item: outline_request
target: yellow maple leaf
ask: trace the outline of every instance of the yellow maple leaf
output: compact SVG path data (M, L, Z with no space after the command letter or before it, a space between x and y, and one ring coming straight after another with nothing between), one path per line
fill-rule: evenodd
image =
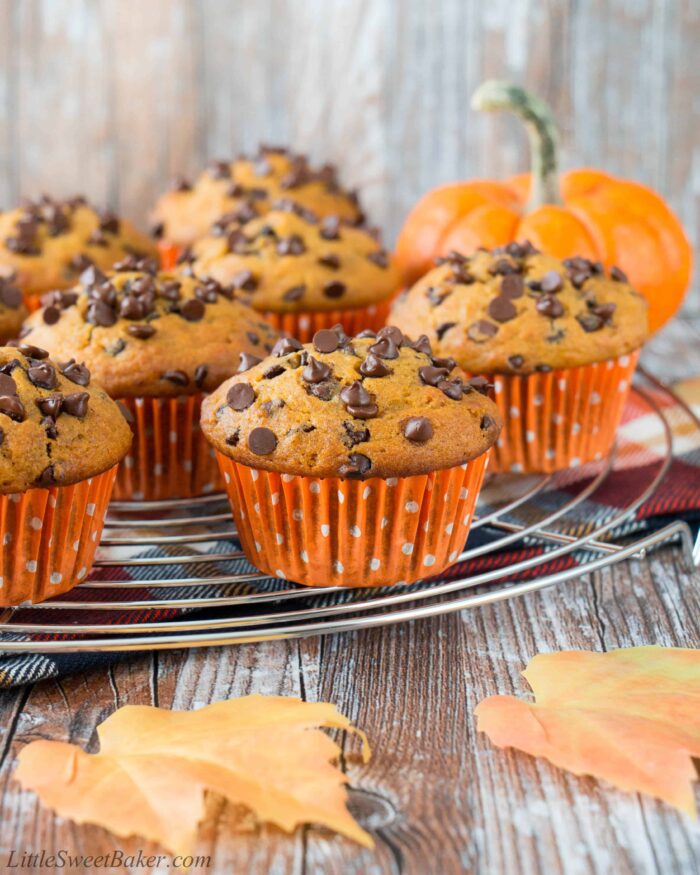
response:
M81 823L98 824L123 837L138 835L157 842L175 853L188 855L194 846L197 828L205 812L204 794L208 789L251 809L259 820L272 823L289 832L304 822L324 825L371 848L374 841L354 820L346 809L345 775L332 764L341 750L319 727L333 727L356 732L362 737L365 760L370 756L366 738L330 703L308 703L294 698L253 695L212 704L190 712L169 711L149 706L123 706L99 726L100 753L92 755L69 743L42 740L30 743L20 753L14 777L60 815Z
M700 756L700 651L695 650L646 646L601 653L570 651L536 655L523 673L537 698L533 705L509 696L492 696L476 706L478 725L498 747L513 747L547 760L576 774L600 777L627 791L639 791L659 798L692 815L697 815L692 783L698 778L691 758Z

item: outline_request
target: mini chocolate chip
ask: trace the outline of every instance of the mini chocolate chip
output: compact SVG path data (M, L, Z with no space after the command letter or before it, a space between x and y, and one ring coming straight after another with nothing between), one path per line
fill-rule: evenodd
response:
M189 382L189 378L187 374L180 370L169 370L162 374L161 378L178 386L186 386Z
M510 298L503 295L499 295L491 300L488 306L488 310L489 316L498 322L503 323L511 320L517 316L517 310Z
M207 364L203 364L196 367L194 374L194 381L197 388L201 388L205 381L207 377L209 369Z
M43 416L50 417L55 420L60 414L62 408L64 397L62 394L58 393L47 397L36 399L36 404Z
M294 338L288 337L281 337L275 344L272 349L271 354L273 356L280 357L296 351L302 350L303 346L299 341Z
M308 362L301 375L303 380L308 383L319 383L329 378L331 374L331 368L326 364L319 361L313 357L309 357Z
M452 328L456 326L457 323L453 322L446 322L436 327L435 331L438 341L442 340L443 336Z
M410 441L414 443L425 443L433 436L434 430L431 421L424 417L412 417L404 424L403 431L404 436Z
M56 372L55 368L47 362L30 367L27 372L28 379L36 386L46 389L54 389L58 384Z
M504 276L501 282L501 295L510 298L518 298L522 296L524 292L524 279L518 274L509 274Z
M578 315L575 317L585 332L589 333L597 331L603 327L604 323L603 319L593 313Z
M496 420L491 417L489 414L483 416L480 422L480 427L482 430L486 430L496 425Z
M399 357L399 350L393 339L389 336L378 336L378 340L368 348L368 352L382 359L392 360Z
M389 259L388 254L385 250L381 249L370 253L366 256L368 260L375 264L379 267L385 269L389 267Z
M144 324L135 324L127 326L127 333L132 336L139 339L147 339L151 337L156 333L156 329L152 325Z
M369 378L379 378L387 376L392 373L391 369L383 363L379 357L370 352L360 366L359 370L362 375Z
M226 441L227 445L232 446L237 446L239 442L240 438L240 429L236 429L236 430L226 437Z
M444 380L437 384L437 388L441 391L448 397L453 400L460 400L463 396L463 389L461 381L462 380L457 379L453 380Z
M246 331L246 336L250 343L256 346L260 344L260 338L255 332L251 331Z
M305 293L306 289L305 285L301 284L290 288L283 294L283 298L285 301L292 302L297 301L301 299Z
M518 369L522 367L524 363L524 357L521 355L512 355L508 357L508 362L509 366L515 369Z
M276 249L277 253L282 256L297 256L302 254L306 251L306 247L302 238L298 234L293 234L286 238L282 238L277 242Z
M318 263L332 270L337 270L340 266L340 259L336 254L330 253L328 254L323 254L317 258Z
M315 349L320 353L329 354L337 350L340 344L340 338L337 332L332 329L320 329L314 334L312 342Z
M35 482L37 486L47 488L56 484L55 473L55 469L53 465L48 465L42 472Z
M555 293L561 291L563 287L563 280L560 274L556 271L549 271L543 276L539 282L539 287L543 293Z
M331 281L324 283L323 292L326 297L333 298L338 298L343 296L346 291L346 284L340 281Z
M239 373L245 372L262 361L261 358L250 353L244 352L240 354L239 365L237 371Z
M371 460L365 455L358 453L349 454L348 461L340 466L338 470L339 475L346 478L361 477L369 471L371 467Z
M7 395L12 396L17 394L17 388L15 380L10 376L4 373L0 373L0 395Z
M610 275L611 279L615 281L624 283L628 283L628 278L625 272L621 270L617 265L613 265L610 270Z
M19 352L28 358L33 359L42 360L48 358L49 354L46 350L39 348L29 344L19 343L8 343L7 346L16 346Z
M544 373L548 373L552 371L552 366L544 363L539 363L541 364L536 364L534 368L536 372Z
M335 240L339 239L340 220L338 216L328 216L322 220L319 232L320 237L327 240Z
M418 374L422 382L427 385L434 387L437 387L439 383L445 380L449 374L448 370L444 368L439 368L431 366L423 366L418 369Z
M452 294L452 292L441 290L435 287L429 287L425 294L432 307L435 307L439 305Z
M338 384L333 380L329 380L316 384L308 384L305 391L323 401L328 401L333 398Z
M537 312L546 317L552 319L560 317L564 314L564 307L558 299L551 295L542 294L537 300L536 307Z
M90 384L90 372L84 363L78 364L73 358L59 368L63 376L74 383L86 387Z
M77 418L82 419L86 416L88 410L88 406L90 395L86 392L74 393L68 394L63 397L62 411Z
M251 431L248 437L248 447L255 455L269 455L274 452L277 446L277 439L274 433L269 428L263 427L257 427Z
M115 324L117 320L117 316L114 310L108 304L101 300L95 300L89 305L87 313L87 321L94 325L104 327L109 327Z
M352 447L360 443L367 442L370 438L370 433L367 427L355 428L353 423L349 421L346 421L342 423L345 433L342 439L344 444L349 447Z
M185 320L192 322L200 321L203 317L206 309L204 303L197 298L192 298L185 302L181 307L180 314Z
M254 389L249 383L235 383L229 389L227 393L227 402L229 407L236 411L241 411L247 409L254 403L256 396Z

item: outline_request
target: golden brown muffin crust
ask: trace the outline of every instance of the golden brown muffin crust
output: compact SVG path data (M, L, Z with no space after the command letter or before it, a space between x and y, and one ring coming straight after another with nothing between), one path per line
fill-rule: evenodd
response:
M0 214L0 273L6 276L14 274L15 280L26 295L37 295L53 289L69 288L76 283L81 272L93 264L105 270L127 255L156 256L156 249L153 241L139 232L128 222L107 211L98 211L81 197L61 201L42 196L38 201L29 201L22 207Z
M18 337L23 322L26 317L27 312L23 304L23 298L21 290L15 281L13 276L4 277L0 275L0 344Z
M70 291L51 293L43 299L44 307L31 315L25 324L23 339L47 348L59 359L74 358L86 364L112 397L173 396L211 390L235 372L241 352L263 358L272 348L279 335L251 309L236 299L233 292L214 282L204 282L166 272L152 273L127 269L104 274L90 267L82 276L81 285ZM122 267L134 267L131 260Z
M26 344L16 347L0 347L0 494L21 492L29 488L71 484L103 472L122 460L131 443L131 430L118 407L97 384L93 383L89 371L73 362L53 363L46 351Z
M501 427L496 405L479 390L485 381L467 382L454 363L435 359L424 336L413 345L395 328L387 327L377 334L366 332L349 340L339 327L317 331L312 343L304 345L286 338L279 341L271 357L226 382L202 403L202 428L206 437L220 452L251 467L307 476L357 478L407 476L460 465L484 452L495 442Z
M461 367L472 373L528 373L583 365L616 357L639 348L647 336L647 302L628 285L625 276L616 267L606 276L601 265L577 257L563 261L538 252L528 244L514 244L489 252L481 250L466 258L455 253L444 259L395 303L390 320L406 332L425 331L439 354L454 357Z
M258 215L253 204L220 219L214 226L210 235L198 241L184 259L186 268L198 276L215 278L220 282L234 284L256 310L285 313L359 308L386 300L398 289L400 278L391 257L378 243L372 231L343 224L335 215L322 219L290 202L283 202L263 215Z
M336 170L332 165L325 165L317 170L311 167L305 156L293 154L284 149L261 146L257 155L250 159L242 157L231 162L215 161L201 174L193 185L183 179L177 181L175 189L163 195L158 201L152 215L154 231L168 241L183 246L188 246L207 233L211 225L223 214L236 210L251 200L257 203L263 212L269 209L271 203L280 198L290 198L321 216L336 215L352 223L361 223L363 216L355 193L343 190L338 182Z

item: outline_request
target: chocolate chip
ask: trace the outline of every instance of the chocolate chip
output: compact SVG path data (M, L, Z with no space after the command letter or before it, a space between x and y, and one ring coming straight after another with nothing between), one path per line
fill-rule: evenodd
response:
M340 266L340 261L339 257L335 254L330 253L319 256L317 260L319 264L332 270L337 270Z
M77 418L82 419L87 415L89 399L89 393L84 392L80 393L73 393L63 396L62 411Z
M47 362L30 367L27 372L28 378L32 384L38 387L46 389L52 389L56 388L58 384L56 372L55 368Z
M378 336L378 341L369 347L368 352L382 359L392 360L399 357L399 350L397 345L391 337L386 336Z
M282 238L277 242L276 249L277 253L282 256L297 256L302 254L306 251L306 247L302 238L299 235L293 234L286 238Z
M367 473L371 467L371 460L365 455L357 453L353 453L348 457L348 461L340 466L338 470L339 476L348 478L361 477Z
M549 271L543 276L539 282L539 286L542 292L549 293L555 293L560 291L563 287L563 280L560 274L556 271Z
M56 324L59 320L61 316L61 312L57 307L53 306L49 306L44 309L42 315L43 320L45 324L50 325Z
M120 223L118 217L110 211L104 210L99 213L99 227L101 231L113 234L118 234L119 232Z
M482 343L495 336L498 331L498 326L486 320L480 320L468 326L467 335L470 340L477 343Z
M254 355L243 351L240 355L239 365L237 371L239 373L245 372L262 361L260 357Z
M328 216L322 220L319 232L320 237L327 240L335 240L339 239L340 220L338 216Z
M433 357L431 361L435 367L447 369L448 372L450 372L456 367L456 363L454 359L450 357Z
M376 333L370 329L365 329L356 335L355 339L376 339L377 335Z
M17 388L15 380L10 376L4 373L0 373L0 395L5 395L12 396L17 394Z
M329 354L337 350L340 344L340 338L337 332L332 329L320 329L314 334L312 342L317 352L324 354Z
M36 399L36 404L43 416L50 417L55 420L60 414L62 407L64 398L62 394L58 393L44 398Z
M488 312L491 317L498 322L503 323L511 320L517 316L517 310L510 298L503 295L499 295L491 300L488 306Z
M504 276L501 285L501 295L510 298L518 298L522 296L524 292L524 279L518 274L509 274Z
M114 310L108 304L101 300L96 300L90 303L87 313L87 321L94 325L104 327L109 327L113 325L117 322L117 316Z
M17 309L21 305L23 300L21 290L16 286L9 284L8 280L4 278L0 278L0 300L3 305L11 309Z
M275 364L268 367L263 373L263 377L267 379L272 379L283 374L286 370L283 366Z
M452 292L439 289L435 287L429 287L425 294L432 307L435 307L439 305L448 297L452 294Z
M246 331L246 336L251 344L256 346L260 344L260 339L258 335L254 332L250 331Z
M306 286L302 284L290 288L283 294L283 298L285 301L292 302L300 300L304 295L306 290Z
M227 402L229 407L236 411L242 411L248 408L254 403L256 396L253 387L247 383L236 383L229 388L227 395Z
M610 276L613 281L624 283L628 283L628 278L625 272L615 265L610 268Z
M558 299L551 295L546 295L542 294L537 300L536 305L537 312L546 317L552 319L560 317L564 314L564 308Z
M429 419L422 417L412 417L404 424L403 431L404 436L410 441L414 443L425 443L433 436L434 432L432 424Z
M346 409L352 416L362 419L367 419L375 417L378 412L378 407L373 401L370 395L358 379L351 384L343 388L340 393L340 398L345 405Z
M521 355L512 355L508 357L508 362L509 366L515 369L519 369L523 366L524 362L524 357Z
M206 364L203 364L196 367L194 374L194 380L196 387L201 389L207 377L209 369Z
M248 437L248 447L255 455L269 455L274 452L277 446L277 439L275 435L269 428L263 427L257 427L251 431Z
M216 179L225 179L230 177L231 173L231 167L226 161L216 160L211 162L208 168L209 174ZM187 191L191 186L183 180L187 187L185 188L177 188L178 191Z
M611 319L616 310L616 303L609 302L600 304L594 303L589 303L589 308L592 313L602 319L607 324Z
M226 444L230 446L237 446L239 442L240 438L240 429L236 429L235 431L226 437Z
M487 396L491 385L485 377L481 376L477 376L469 379L464 386L464 390L465 394L472 390Z
M453 322L447 322L443 323L436 327L436 335L439 342L443 337L451 328L455 327L457 323Z
M136 324L127 326L127 333L132 336L139 339L147 339L151 337L156 333L156 329L152 325L144 324Z
M379 357L370 352L360 366L359 370L362 375L369 378L379 378L387 376L392 373L391 369L383 363Z
M4 430L0 429L0 445L4 444L5 434Z
M47 488L56 484L55 473L55 469L53 465L48 465L42 472L35 482L37 486Z
M384 250L378 250L378 251L369 253L366 257L370 261L379 267L385 269L389 267L389 260L388 253Z
M518 266L506 259L498 259L490 269L490 273L496 275L505 275L518 273L520 269Z
M325 296L333 299L342 297L346 291L346 284L340 281L331 281L324 283L323 292Z
M359 428L355 428L352 422L346 421L342 423L345 433L342 439L344 444L350 448L360 443L367 442L370 438L370 431L365 427Z
M414 342L406 342L406 345L418 352L422 353L428 356L432 356L433 352L430 341L427 335L423 334Z
M90 384L90 372L84 363L78 364L73 358L59 368L63 376L74 383L86 387Z
M320 362L313 357L309 357L308 363L302 372L302 378L305 382L313 384L322 382L330 377L331 373L331 369L327 364Z
M306 388L306 392L323 401L329 401L334 397L338 383L333 380L328 380L317 384L308 384Z
M25 417L25 409L19 398L14 395L0 395L0 412L15 421L20 422L24 421Z
M455 379L453 380L444 380L437 384L437 388L441 391L448 397L453 400L460 400L463 396L463 387L460 379Z
M187 386L189 382L189 378L187 374L180 370L171 370L164 372L161 378L178 386Z
M491 417L491 416L487 414L482 417L480 423L480 427L482 430L486 430L496 425L496 420Z
M246 269L238 272L233 277L230 284L236 289L243 289L247 291L254 291L257 287L258 283L255 277L251 271Z
M536 372L544 373L548 373L552 371L552 367L548 364L540 363L541 364L536 364L534 368Z
M400 329L396 326L386 325L377 332L378 339L388 337L399 347L404 343L406 339Z
M271 355L278 357L286 355L292 352L298 351L303 349L303 345L299 341L294 338L288 337L282 337L276 342L271 351Z
M588 314L578 315L575 317L585 332L589 333L597 331L603 327L604 323L603 319L592 313Z
M29 344L21 343L16 344L12 343L8 343L7 345L16 346L19 352L28 358L40 360L48 358L49 354L47 351Z
M203 317L205 313L205 305L198 298L192 298L185 302L181 307L180 314L185 320L192 322L200 321Z
M422 382L427 385L434 387L437 387L439 383L445 380L449 374L448 370L444 368L439 368L431 366L423 366L418 369L418 374Z

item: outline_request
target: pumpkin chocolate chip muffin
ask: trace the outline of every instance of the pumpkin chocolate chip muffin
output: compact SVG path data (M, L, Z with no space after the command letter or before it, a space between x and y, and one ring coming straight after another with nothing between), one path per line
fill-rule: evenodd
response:
M0 562L0 604L7 605L40 600L65 591L87 575L93 558L116 473L116 464L125 456L133 436L119 408L100 387L92 382L89 370L72 362L54 363L44 349L20 342L16 347L0 347L0 536L3 546Z
M106 275L92 266L81 275L81 283L72 290L52 292L43 299L43 308L30 316L22 332L25 340L48 347L57 358L86 364L112 397L119 399L128 410L137 441L119 472L115 494L118 498L159 499L200 494L217 488L217 467L198 429L201 398L236 371L241 353L251 361L269 354L278 336L255 312L235 298L234 292L213 281L203 282L187 277L156 271L150 264L130 258L114 266L118 269Z
M514 244L488 252L481 249L468 258L453 252L396 301L390 318L404 331L425 330L439 355L453 357L466 372L504 376L494 379L496 397L506 422L495 454L498 469L521 471L551 471L600 458L612 447L639 350L648 334L646 301L629 286L623 273L614 267L607 276L602 266L583 258L559 260L536 251L530 244Z
M14 275L4 277L0 275L0 344L18 336L23 322L27 314L26 309L23 304L23 294L14 280Z
M178 180L173 190L163 195L157 203L152 215L154 232L166 242L182 247L190 245L206 234L213 223L224 214L238 209L250 201L255 201L264 212L272 202L280 198L290 198L321 216L336 215L354 224L362 223L363 217L356 194L341 189L334 166L327 164L315 170L305 156L293 154L286 149L261 146L256 156L252 158L241 157L231 162L215 161L201 174L194 184L182 179Z
M203 402L202 429L218 453L243 547L249 559L263 570L309 585L341 584L359 586L405 582L440 571L462 551L483 474L487 452L500 431L500 418L495 405L485 394L485 380L468 381L452 361L435 357L424 334L414 343L392 326L349 339L340 327L319 330L309 345L283 337L268 358L228 380Z
M276 201L263 215L253 201L221 217L212 227L209 235L198 241L182 259L186 271L233 285L257 311L278 328L307 341L316 331L339 322L350 333L384 325L391 297L399 286L399 276L392 259L369 230L344 224L337 215L321 218L290 200Z
M131 224L110 212L97 210L81 197L57 201L45 195L35 201L26 201L22 207L0 214L0 273L13 278L24 294L27 305L33 310L38 304L38 297L49 290L68 288L74 285L83 271L92 264L104 270L127 255L156 256L156 248L149 238L134 229Z

